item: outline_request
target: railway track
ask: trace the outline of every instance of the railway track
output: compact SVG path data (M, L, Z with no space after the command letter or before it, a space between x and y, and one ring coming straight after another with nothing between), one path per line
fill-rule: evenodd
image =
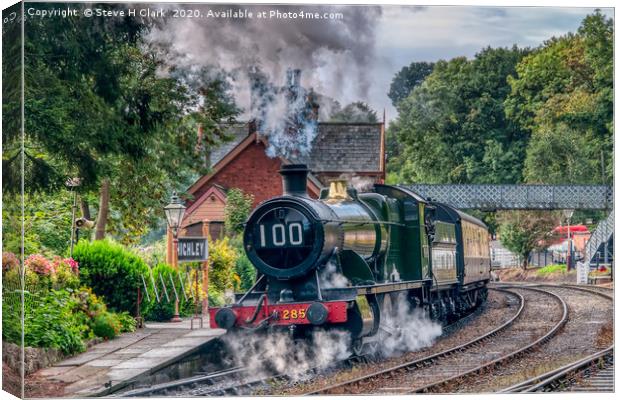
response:
M513 293L520 298L521 304L517 313L503 325L465 344L413 361L314 391L306 394L363 394L380 393L400 394L431 391L435 387L452 382L471 374L484 370L528 352L547 341L556 334L568 320L568 307L562 298L542 289L528 287L526 288L496 288L495 290ZM545 318L546 322L539 319L541 315L550 315L545 303L550 299L558 305L555 311L556 317L554 321ZM514 342L521 342L521 346L513 352ZM522 292L527 292L529 300L526 302ZM537 321L532 324L532 319Z
M608 347L593 354L589 354L577 360L514 385L501 391L501 393L509 393L573 391L604 392L613 392L614 363L613 354L613 344ZM613 302L613 289L601 287L588 287L580 285L561 285L561 287L597 295Z
M533 350L552 339L568 321L569 308L561 296L552 292L573 290L612 299L613 290L605 288L593 288L569 285L550 285L548 290L530 285L522 287L506 286L492 288L518 298L518 311L502 325L462 345L370 374L326 387L305 394L404 393L449 391L468 377L508 365L508 361L524 357ZM258 379L249 375L246 368L239 367L122 393L122 397L167 396L205 396L250 395L263 392L273 394L274 389L285 387L295 380L284 374L268 374ZM613 387L613 350L611 346L607 352L586 357L506 389L507 392L578 390L590 390L594 387L603 391ZM532 322L527 316L539 315L551 316L548 310L540 308L551 299L557 304L555 311L556 317L550 322L548 317L544 328L540 325L543 321ZM332 369L343 368L368 363L369 359L359 358L344 361ZM465 324L468 318L472 318L475 313L447 327L446 331ZM505 341L520 342L521 346L517 350L507 347ZM309 375L321 372L310 369Z
M595 354L583 358L573 363L559 368L549 372L527 380L501 391L501 393L553 392L564 391L613 392L613 377L614 373L613 350L613 345L608 348Z
M296 383L295 379L284 374L267 374L260 378L250 376L251 371L244 367L236 367L168 382L112 395L114 397L137 397L160 396L205 396L250 395L257 391L270 392L276 387ZM459 330L481 314L484 308L478 308L474 312L443 328L442 337L448 336ZM368 363L380 361L373 356L363 357L352 356L346 360L339 362L337 366L330 368L331 371L349 369L353 366L359 366ZM311 376L314 371L307 371L307 375ZM522 300L518 303L522 306ZM319 371L323 373L330 371Z

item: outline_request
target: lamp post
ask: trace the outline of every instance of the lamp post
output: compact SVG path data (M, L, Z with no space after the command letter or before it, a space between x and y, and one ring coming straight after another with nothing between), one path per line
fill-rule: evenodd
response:
M176 192L173 192L170 202L167 206L164 207L164 211L166 216L168 227L172 230L173 238L173 247L172 251L173 253L172 262L174 268L178 268L178 231L184 216L186 208L180 198L178 197ZM178 298L175 298L175 308L174 315L171 320L171 322L180 322L182 321L179 315L179 302Z

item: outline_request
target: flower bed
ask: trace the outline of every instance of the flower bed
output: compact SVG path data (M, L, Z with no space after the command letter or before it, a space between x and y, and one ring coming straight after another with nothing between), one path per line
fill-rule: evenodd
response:
M65 356L84 351L88 343L96 338L111 339L121 333L135 330L136 324L134 318L127 313L115 313L108 311L106 304L87 287L80 285L79 272L79 265L74 259L57 257L50 260L38 254L31 255L25 260L23 271L15 255L3 253L3 325L2 334L5 341L17 344L21 343L22 325L21 327L22 297L24 301L24 346L32 348L54 350ZM22 291L21 273L24 278L24 290ZM45 350L42 354L49 354Z

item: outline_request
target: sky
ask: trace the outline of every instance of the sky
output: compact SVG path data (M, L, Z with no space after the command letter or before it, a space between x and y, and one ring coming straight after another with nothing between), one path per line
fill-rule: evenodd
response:
M385 7L376 27L376 49L377 59L373 69L375 83L370 89L368 101L376 110L382 111L385 106L388 121L396 117L396 111L392 106L387 94L392 77L404 66L415 61L434 61L462 56L471 58L481 49L487 46L496 47L508 47L516 44L520 47L537 47L549 38L576 31L584 17L595 10L591 8L528 7L449 7L432 6L423 8L405 7ZM608 17L613 17L613 9L602 9L601 12Z
M252 117L252 76L247 68L256 66L268 76L270 83L277 86L285 83L286 69L302 68L301 84L337 101L343 106L354 101L365 101L381 116L385 109L388 122L398 116L387 95L393 77L401 68L415 61L434 61L464 56L471 58L484 47L536 47L552 37L576 31L585 16L594 12L594 8L572 7L551 7L417 6L392 5L388 6L270 5L254 5L206 4L186 6L178 4L166 4L169 14L182 7L199 9L201 13L247 10L254 13L254 18L172 18L150 34L149 41L172 43L171 50L167 55L169 63L191 68L202 65L216 66L218 70L233 71L230 83L238 106L247 111L239 117L246 119ZM341 12L344 18L333 20L325 19L257 18L258 14L275 10L286 12ZM324 102L321 106L324 115L331 115L331 105ZM613 8L601 10L607 17L613 17Z

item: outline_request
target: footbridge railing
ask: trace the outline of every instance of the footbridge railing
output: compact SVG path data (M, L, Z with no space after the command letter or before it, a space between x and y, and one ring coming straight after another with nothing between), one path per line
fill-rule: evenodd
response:
M552 209L578 209L609 210L613 209L613 187L606 185L523 185L479 184L414 184L405 186L424 197L449 204L460 209L502 210L513 209L529 209L533 210Z

